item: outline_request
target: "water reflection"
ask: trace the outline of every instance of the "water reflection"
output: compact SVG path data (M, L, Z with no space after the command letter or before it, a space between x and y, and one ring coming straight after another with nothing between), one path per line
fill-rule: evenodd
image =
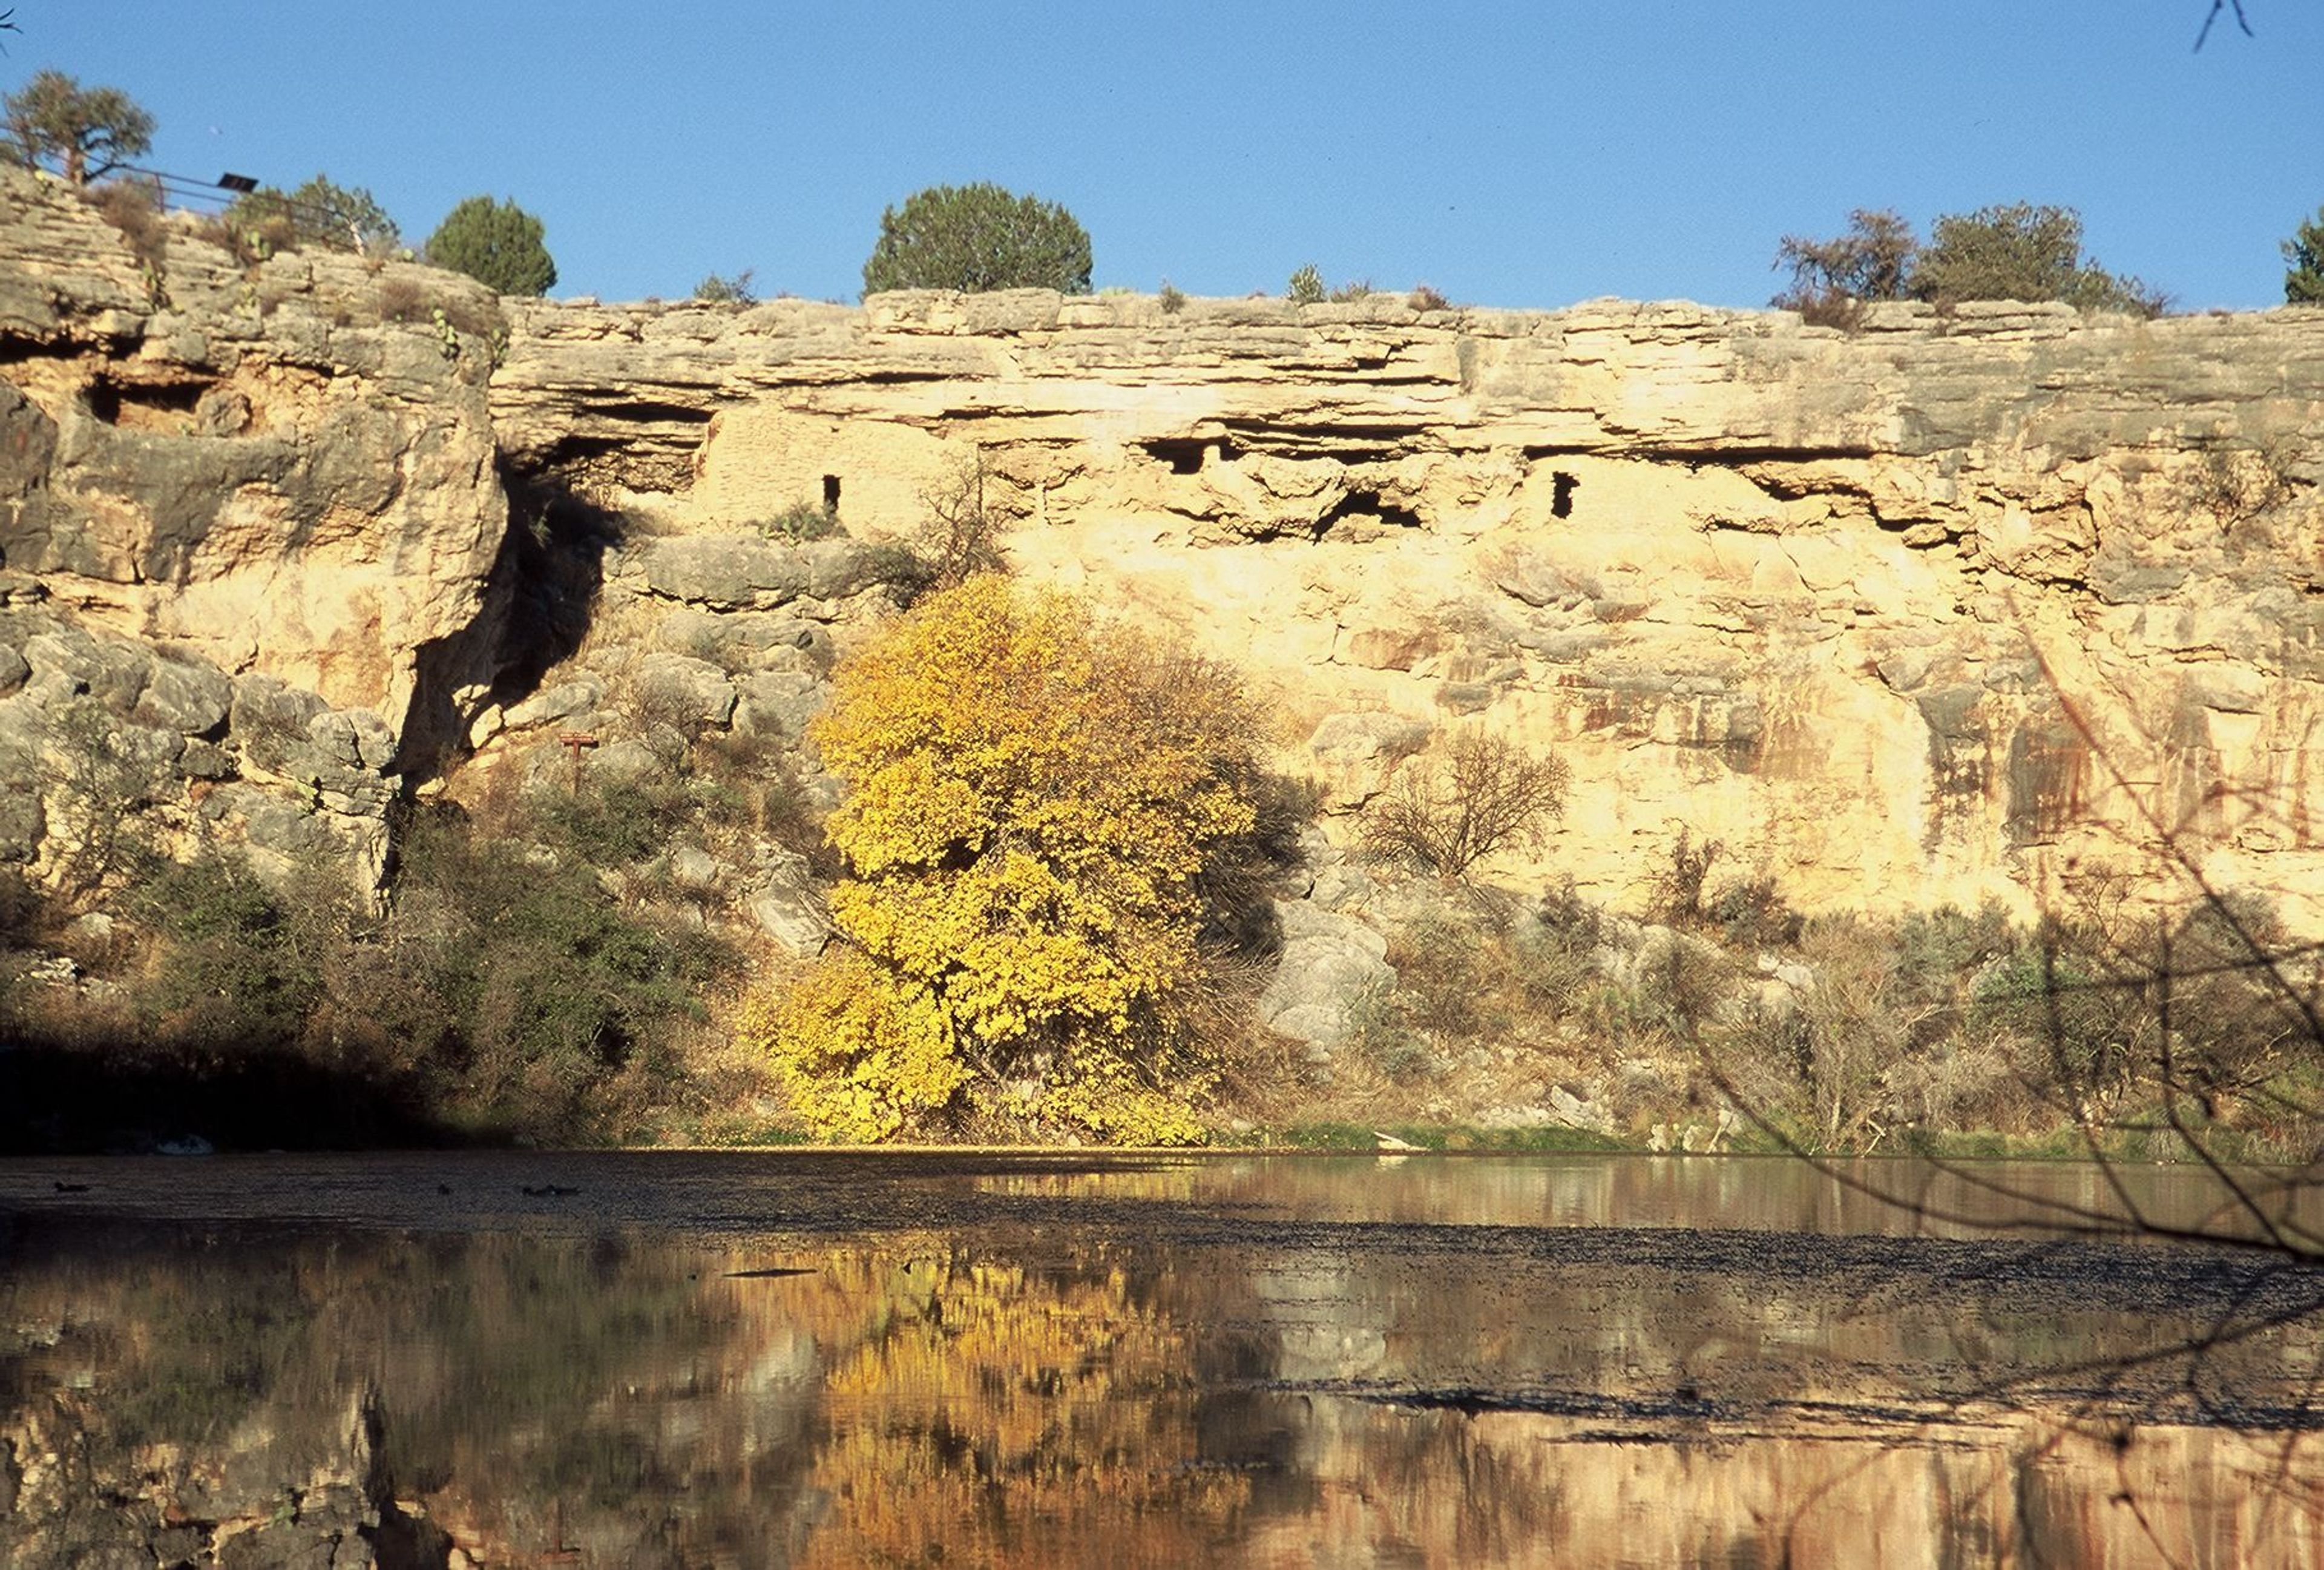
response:
M44 1216L21 1201L0 1235L0 1563L668 1565L2321 1563L2318 1288L2299 1273L2187 1251L1851 1236L1735 1177L1763 1164L1702 1164L1702 1229L1679 1230L1682 1163L1411 1163L1397 1169L1255 1160L1094 1172L1014 1165L927 1172L928 1190L985 1196L985 1208L920 1205L945 1224L764 1227L482 1228L454 1233ZM1609 1207L1637 1206L1664 1230L1597 1230Z

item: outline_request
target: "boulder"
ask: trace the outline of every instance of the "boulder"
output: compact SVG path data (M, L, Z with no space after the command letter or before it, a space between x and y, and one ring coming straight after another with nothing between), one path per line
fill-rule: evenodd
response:
M152 655L133 645L112 640L100 640L76 627L60 627L27 638L22 651L31 671L30 685L39 689L42 702L52 706L80 694L90 695L117 713L127 713L135 705L152 671Z
M586 675L541 690L507 707L501 716L502 725L512 731L564 721L592 711L604 697L604 683Z
M28 789L0 790L0 864L28 864L37 858L47 825L41 796Z
M723 869L720 863L707 850L696 845L680 845L669 853L669 868L672 882L678 888L688 892L700 893L714 891L718 885Z
M1343 808L1360 807L1383 788L1397 762L1425 746L1432 729L1426 722L1385 712L1333 714L1321 722L1309 738L1307 752L1333 804Z
M233 682L223 673L208 665L165 659L155 660L132 716L145 724L169 728L189 736L210 737L220 731L227 720L234 696Z
M1386 963L1386 938L1361 922L1305 900L1278 900L1274 904L1282 943L1277 971L1257 1004L1262 1025L1277 1035L1327 1049L1342 1047L1353 1036L1368 1002L1395 986L1397 972Z
M586 753L585 768L589 777L623 782L641 782L667 778L676 773L675 761L641 741L626 739L607 743ZM554 756L548 749L540 749L543 758ZM558 759L557 767L565 767L563 759Z
M246 759L260 769L294 776L309 743L309 725L328 707L320 695L290 686L272 677L258 673L235 682L229 716L230 730Z
M803 859L790 858L766 870L755 879L742 902L758 926L784 953L795 958L810 957L823 950L831 930L821 896Z
M330 710L315 716L308 724L308 736L316 752L341 770L375 773L385 769L392 759L395 743L394 733L376 715L366 709Z
M743 734L775 737L794 744L803 737L807 724L828 705L831 689L828 683L803 671L773 671L750 676L740 682L741 698L734 716L735 729Z
M653 594L721 609L770 609L796 598L808 588L811 574L807 559L795 547L750 536L724 535L692 535L648 539L637 549L647 584Z
M683 728L704 725L723 728L728 724L736 706L736 694L723 669L706 660L665 651L642 656L633 670L634 700L641 714L650 721Z
M658 634L664 646L706 659L730 671L775 670L826 672L835 659L829 633L814 622L787 612L706 612L681 606L663 620Z

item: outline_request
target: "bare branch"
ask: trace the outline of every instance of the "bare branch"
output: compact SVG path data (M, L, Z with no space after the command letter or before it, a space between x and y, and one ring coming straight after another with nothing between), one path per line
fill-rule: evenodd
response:
M2234 17L2241 32L2247 37L2255 36L2249 23L2241 0L2212 0L2212 4L2207 14L2194 46L2194 51L2200 52L2214 24L2223 10L2232 8Z

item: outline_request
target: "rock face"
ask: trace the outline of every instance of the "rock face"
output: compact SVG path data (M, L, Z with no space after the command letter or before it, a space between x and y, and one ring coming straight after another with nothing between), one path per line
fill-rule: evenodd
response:
M498 306L476 285L430 268L293 254L246 265L177 219L161 221L134 246L88 205L40 177L0 171L0 746L13 764L0 786L0 856L32 863L51 882L74 881L97 784L122 786L125 806L171 837L216 829L263 853L354 853L359 873L375 876L385 852L383 813L405 753L439 749L449 697L416 704L429 657L492 622L491 576L508 530L484 396Z
M1562 753L1574 772L1568 814L1539 856L1495 865L1507 881L1563 876L1616 905L1643 903L1681 828L1723 846L1711 882L1764 877L1803 909L2004 900L2020 912L2131 876L2143 891L2185 899L2190 875L2273 893L2296 926L2324 927L2324 877L2312 825L2324 802L2310 741L2324 716L2317 485L2324 469L2324 313L2088 320L2061 306L1877 307L1856 334L1805 327L1791 315L1600 301L1550 314L1415 310L1389 297L1335 306L1058 297L881 295L861 310L785 300L745 309L513 303L512 347L491 388L495 430L515 467L568 475L670 533L648 571L712 610L782 593L772 561L687 538L740 531L799 503L826 502L860 537L911 530L933 489L967 480L1012 525L1007 546L1019 568L1239 663L1280 717L1283 759L1316 777L1342 825L1402 762L1463 725Z
M146 768L182 817L223 797L223 826L260 844L303 844L316 822L377 864L386 799L470 754L604 728L586 766L649 774L703 733L796 754L834 659L885 614L882 542L915 530L942 490L1001 518L1019 569L1237 663L1276 717L1280 762L1316 780L1337 843L1396 771L1470 726L1561 753L1573 772L1567 815L1544 846L1487 869L1517 886L1559 877L1616 906L1645 905L1682 829L1723 847L1711 882L1763 878L1803 909L2051 901L2117 888L2184 900L2194 879L2273 894L2294 928L2324 932L2323 771L2311 766L2324 702L2318 485L2324 477L2324 311L2128 321L2049 307L1876 308L1854 334L1805 327L1791 315L1601 301L1549 314L1416 309L1390 296L1337 305L899 293L856 309L784 300L746 308L501 301L437 271L300 254L245 264L171 222L158 265L69 193L0 173L0 854L55 873L72 814L50 780L65 707ZM796 864L780 857L720 873L795 947L816 941ZM783 519L835 513L845 536L801 541ZM829 785L796 757L807 798Z

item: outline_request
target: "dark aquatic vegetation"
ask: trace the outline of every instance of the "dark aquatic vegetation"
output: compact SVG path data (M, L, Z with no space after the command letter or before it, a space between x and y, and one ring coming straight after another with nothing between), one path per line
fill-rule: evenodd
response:
M0 1564L203 1563L224 1546L277 1563L711 1565L1089 1564L2317 1563L2324 1555L2324 1280L2250 1252L1929 1224L1931 1213L2012 1223L1990 1189L1928 1173L1923 1216L1880 1205L1794 1162L1649 1158L1136 1158L659 1153L0 1163ZM2009 1187L2078 1205L2104 1201L2104 1175L2059 1163L2009 1169ZM2118 1169L2155 1214L2200 1214L2208 1196L2186 1173Z

